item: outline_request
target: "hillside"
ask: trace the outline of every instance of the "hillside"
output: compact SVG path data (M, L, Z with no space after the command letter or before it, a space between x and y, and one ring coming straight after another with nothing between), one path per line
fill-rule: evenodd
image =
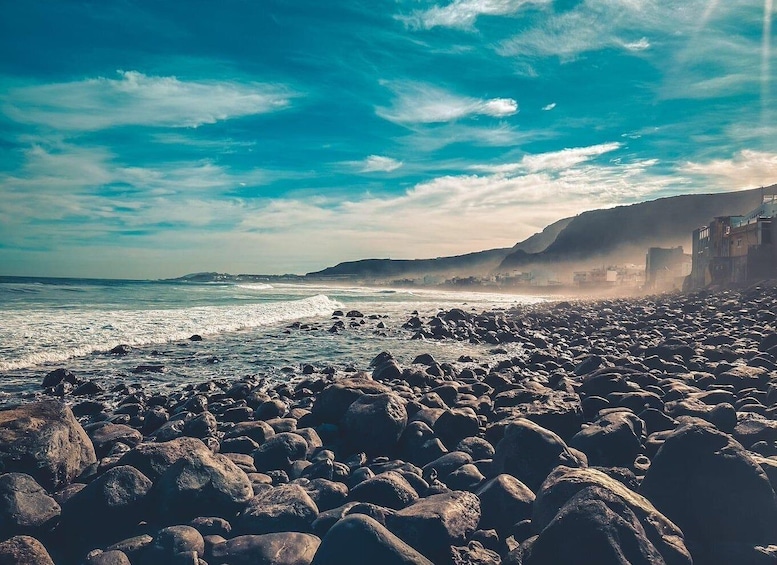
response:
M642 262L647 248L655 246L668 247L682 245L686 252L690 253L691 235L693 230L708 223L714 216L735 215L746 213L760 204L762 194L771 194L777 192L777 184L767 188L725 193L675 196L627 206L584 212L571 219L546 248L538 253L518 248L501 262L498 270L503 271L535 265L552 265L598 260L613 262Z
M339 263L338 265L316 272L308 273L307 277L356 277L392 279L428 275L457 275L461 276L482 274L495 270L508 255L519 250L529 253L538 253L545 249L568 224L572 218L566 218L549 225L543 230L518 243L511 248L503 248L471 253L457 256L411 260L369 259Z

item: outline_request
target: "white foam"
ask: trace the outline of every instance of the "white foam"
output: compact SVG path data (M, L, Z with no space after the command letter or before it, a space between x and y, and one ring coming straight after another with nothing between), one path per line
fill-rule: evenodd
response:
M106 351L120 344L139 346L188 339L192 334L208 335L264 326L297 319L325 316L343 306L323 294L299 300L232 306L208 306L172 309L132 310L54 310L48 309L26 310L0 310L0 317L3 321L0 331L0 371L9 371L50 362L58 362L99 351Z
M247 283L245 284L237 284L236 286L239 288L251 290L269 290L274 288L272 285L264 283Z

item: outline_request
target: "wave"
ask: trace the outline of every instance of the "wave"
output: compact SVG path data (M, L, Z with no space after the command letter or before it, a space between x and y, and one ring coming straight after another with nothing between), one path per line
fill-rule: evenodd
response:
M272 285L264 283L246 283L242 284L238 284L234 286L244 289L255 290L267 290L275 288Z
M88 310L61 312L46 310L5 311L0 313L7 322L0 331L0 371L10 371L106 351L120 344L140 346L184 340L197 333L204 336L265 326L298 319L326 316L343 305L324 295L318 295L303 299L247 305L211 306L158 310Z

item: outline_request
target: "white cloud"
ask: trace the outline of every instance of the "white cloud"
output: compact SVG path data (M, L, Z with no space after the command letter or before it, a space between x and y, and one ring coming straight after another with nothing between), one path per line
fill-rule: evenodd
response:
M454 0L449 4L442 6L437 5L425 10L417 10L409 16L399 17L413 28L430 29L437 27L444 27L466 29L472 28L479 16L502 16L515 14L526 6L551 4L553 0Z
M558 105L554 102L542 107L543 112L544 111L549 111L554 109L554 108Z
M680 167L680 171L685 174L704 177L715 184L717 188L730 189L750 188L777 184L777 153L772 153L748 150L743 150L729 159L719 159L706 162L689 162Z
M44 126L67 131L93 131L117 126L136 125L171 127L194 127L232 118L278 111L288 106L292 95L281 87L275 85L221 81L186 81L173 77L148 76L136 71L119 71L119 78L113 79L100 77L80 81L17 87L0 94L0 107L5 115L17 122Z
M650 43L646 37L644 37L639 40L634 42L628 42L623 44L623 47L630 51L643 51L651 47Z
M568 169L602 155L617 150L623 146L619 143L607 143L593 146L577 148L569 148L558 151L524 156L519 162L496 165L472 165L471 170L496 174L507 174L520 172L529 173L559 171Z
M512 98L480 99L456 95L439 88L420 83L410 82L400 82L388 84L396 96L392 108L376 107L376 114L385 119L399 124L418 123L438 123L449 122L469 116L482 115L494 117L505 117L518 113L518 103Z
M380 172L391 172L403 166L402 162L389 157L376 155L371 155L362 161L352 163L358 167L359 171L363 173Z

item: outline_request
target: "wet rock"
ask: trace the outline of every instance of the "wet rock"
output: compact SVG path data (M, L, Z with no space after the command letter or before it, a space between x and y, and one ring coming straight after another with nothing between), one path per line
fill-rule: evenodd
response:
M63 368L58 368L46 374L41 385L44 388L56 387L58 385L65 383L72 385L78 385L80 381L71 371Z
M388 517L388 528L435 563L443 564L452 562L452 546L462 544L477 528L481 513L479 498L472 493L460 491L455 491L447 493L434 495L420 500Z
M761 467L735 440L706 423L697 420L680 426L667 437L658 453L653 459L641 486L641 491L657 508L682 529L687 539L710 547L720 542L777 543L777 497Z
M308 565L312 561L321 542L319 538L311 534L290 532L237 536L213 547L212 558L208 561L213 565L227 564L232 565Z
M32 537L22 535L13 537L0 543L0 565L55 565L46 549L41 542Z
M403 565L432 565L432 562L373 519L365 515L353 514L337 522L324 537L311 565L362 565L366 563L379 563Z
M454 565L501 565L501 558L497 552L491 549L486 548L480 541L471 541L464 547L452 547L452 559L451 563Z
M178 461L190 455L201 454L206 457L210 455L211 451L201 440L189 437L176 439L166 442L158 443L150 442L138 444L136 447L124 454L118 462L119 465L129 465L136 468L154 482L171 466Z
M507 473L517 478L533 491L537 489L554 468L560 465L571 467L584 466L558 435L526 419L512 421L505 429L504 436L496 446L493 461L493 473L498 474Z
M3 537L21 534L34 534L52 529L58 521L61 511L60 505L30 476L22 473L7 473L0 476L0 532Z
M312 523L317 517L319 512L317 506L303 488L296 484L284 484L261 491L250 500L237 519L236 528L241 534L262 534L293 531L306 533L312 531Z
M226 432L224 438L229 439L243 436L247 437L261 445L267 441L271 437L276 433L270 425L263 421L250 421L238 423Z
M403 401L396 395L391 392L377 395L363 395L352 403L343 417L342 426L349 448L354 452L362 452L379 455L389 453L396 445L407 423L407 414Z
M84 430L76 420L70 408L55 401L42 401L0 411L0 468L5 472L17 472L29 474L44 488L51 491L69 483L97 461L92 443Z
M207 410L200 413L193 418L185 422L182 431L183 435L201 439L214 435L217 429L218 424L215 416Z

